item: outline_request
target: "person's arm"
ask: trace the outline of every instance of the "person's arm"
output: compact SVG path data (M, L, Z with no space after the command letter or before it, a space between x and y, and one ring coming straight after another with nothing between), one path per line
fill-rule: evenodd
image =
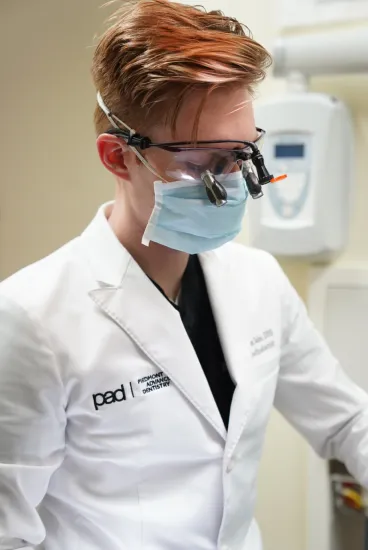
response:
M335 458L344 463L352 475L364 486L368 489L368 395L348 378L309 318L305 306L278 265L279 278L282 306L283 332L279 379L275 399L275 406L298 431L305 437L320 456L327 459ZM367 358L363 356L361 368L368 368Z
M64 449L65 414L62 382L58 373L54 355L50 348L40 327L30 319L25 311L7 298L0 296L0 550L31 550L45 539L45 529L37 512L37 508L47 492L50 477L62 462Z

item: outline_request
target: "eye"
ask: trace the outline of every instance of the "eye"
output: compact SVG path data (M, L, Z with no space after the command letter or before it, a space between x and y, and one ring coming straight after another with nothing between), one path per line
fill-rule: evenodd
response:
M219 175L227 171L226 170L226 169L230 163L229 164L229 159L223 158L219 158L221 159L217 159L213 166L212 171L215 175Z
M216 156L213 160L211 170L214 175L225 175L231 172L237 161L236 157L233 153L223 154L224 155Z

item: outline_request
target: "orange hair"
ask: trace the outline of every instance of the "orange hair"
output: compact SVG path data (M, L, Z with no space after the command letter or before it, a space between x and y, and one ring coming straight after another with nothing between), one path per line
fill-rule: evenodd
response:
M189 6L167 0L119 0L123 4L110 20L111 25L101 38L95 51L92 68L92 74L95 85L109 109L124 122L140 132L159 121L170 124L174 135L181 106L191 92L201 90L205 92L195 123L194 136L198 128L201 113L209 93L220 87L242 85L252 93L255 84L264 79L266 70L271 63L271 57L264 47L254 41L249 30L235 19L226 16L220 11L206 12L204 8ZM95 124L97 135L112 127L98 105L95 112Z

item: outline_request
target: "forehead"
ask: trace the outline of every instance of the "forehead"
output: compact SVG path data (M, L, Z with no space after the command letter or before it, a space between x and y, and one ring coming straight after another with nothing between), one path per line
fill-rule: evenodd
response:
M248 91L241 87L236 87L235 88L218 89L212 92L206 100L201 115L198 130L198 141L223 140L239 140L243 141L254 140L257 135L255 124L252 99ZM191 141L198 111L204 98L204 92L195 92L187 97L181 109L177 120L176 135L172 136L171 127L165 126L156 129L156 138L162 141Z

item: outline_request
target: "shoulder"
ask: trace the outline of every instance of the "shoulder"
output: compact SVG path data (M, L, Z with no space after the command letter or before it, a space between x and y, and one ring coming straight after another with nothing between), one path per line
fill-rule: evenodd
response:
M232 270L236 270L240 276L256 276L264 280L270 280L275 278L279 279L282 270L276 258L269 253L259 249L253 248L237 243L231 242L213 252L220 263Z
M71 292L78 292L78 281L85 286L86 276L86 267L78 257L76 248L77 238L56 251L44 258L18 271L0 283L0 296L3 305L8 304L9 313L23 310L30 317L41 317L46 313L56 308L65 301L65 296Z

